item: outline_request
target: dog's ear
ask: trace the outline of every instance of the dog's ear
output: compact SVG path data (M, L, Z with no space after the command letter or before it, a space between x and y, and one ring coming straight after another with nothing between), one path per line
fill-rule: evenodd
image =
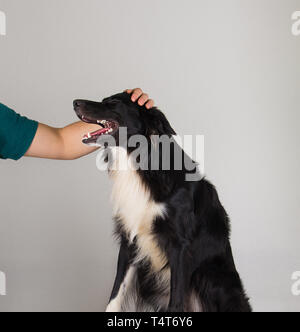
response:
M157 135L165 135L169 136L176 135L176 133L170 124L166 117L161 111L156 108L153 108L149 110L143 110L142 112L142 116L144 120L146 128L146 136Z

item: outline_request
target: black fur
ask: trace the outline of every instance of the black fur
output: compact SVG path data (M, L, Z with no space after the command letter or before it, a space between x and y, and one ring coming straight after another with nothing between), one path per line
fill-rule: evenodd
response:
M161 285L159 280L151 271L151 262L147 261L140 262L137 268L137 279L139 299L151 305L153 310L162 310L176 312L190 311L189 298L192 292L196 295L204 312L250 312L251 308L238 273L235 266L230 244L230 222L225 210L219 200L215 187L205 179L194 182L188 182L184 179L187 173L195 173L198 169L187 170L183 162L181 171L176 170L171 160L171 169L167 171L161 169L162 154L160 145L160 169L156 171L137 171L145 186L150 190L153 200L167 205L167 216L163 218L157 218L153 223L153 233L158 244L167 257L169 263L163 268L171 270L171 278L170 285ZM101 103L83 101L75 102L75 109L81 119L83 114L92 122L98 119L111 119L128 128L128 137L138 133L146 136L150 148L152 143L150 135L174 135L175 133L165 116L156 108L148 110L132 102L128 94L124 93L106 99ZM129 237L123 229L121 220L116 219L117 233L121 239L121 245L117 275L111 299L115 298L126 273L130 265L134 260L137 251L136 242L130 243ZM171 293L168 308L161 308L156 301L156 296ZM171 157L179 147L174 142L171 151ZM152 157L149 151L149 164ZM133 148L128 148L128 152L132 152ZM123 144L118 139L117 144Z

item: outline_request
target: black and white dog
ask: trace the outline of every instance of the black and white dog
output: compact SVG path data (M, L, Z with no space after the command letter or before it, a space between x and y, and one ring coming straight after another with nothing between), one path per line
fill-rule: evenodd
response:
M166 135L171 138L175 133L163 113L155 108L148 110L132 102L129 94L121 93L99 102L79 100L74 101L74 107L77 115L84 122L99 124L99 130L84 137L83 144L97 145L104 136L112 135L116 142L116 147L107 149L113 151L122 150L126 153L111 153L112 163L118 164L131 163L133 149L122 145L120 138L120 128L127 127L127 139L136 135L142 135L146 138L147 146L146 158L149 168L144 170L131 168L125 170L117 168L109 171L113 181L113 197L116 226L116 232L121 242L117 274L107 312L131 312L151 311L190 312L250 312L251 308L238 273L235 266L229 239L230 233L229 218L220 202L215 187L203 178L196 181L186 181L186 175L197 172L196 166L193 170L187 169L184 162L179 171L173 159L177 145L173 143L170 154L170 170L165 170L161 167L164 156L161 145L152 137ZM151 171L151 152L153 148L159 151L159 168ZM181 150L182 155L186 158L185 152Z

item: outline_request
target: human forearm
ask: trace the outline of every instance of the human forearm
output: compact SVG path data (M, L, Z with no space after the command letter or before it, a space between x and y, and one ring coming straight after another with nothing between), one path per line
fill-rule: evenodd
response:
M89 147L83 144L82 143L82 137L88 132L94 131L100 128L96 125L88 124L80 122L76 122L63 128L54 128L43 124L39 124L38 130L31 146L25 155L31 157L64 160L73 160L86 155L96 150L96 148Z

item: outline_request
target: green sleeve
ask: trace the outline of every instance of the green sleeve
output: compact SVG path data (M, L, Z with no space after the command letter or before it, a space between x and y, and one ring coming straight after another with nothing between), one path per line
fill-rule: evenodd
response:
M38 123L21 116L10 109L4 105L0 103L0 159L10 159L17 160L24 156L31 144L35 136L38 127Z

